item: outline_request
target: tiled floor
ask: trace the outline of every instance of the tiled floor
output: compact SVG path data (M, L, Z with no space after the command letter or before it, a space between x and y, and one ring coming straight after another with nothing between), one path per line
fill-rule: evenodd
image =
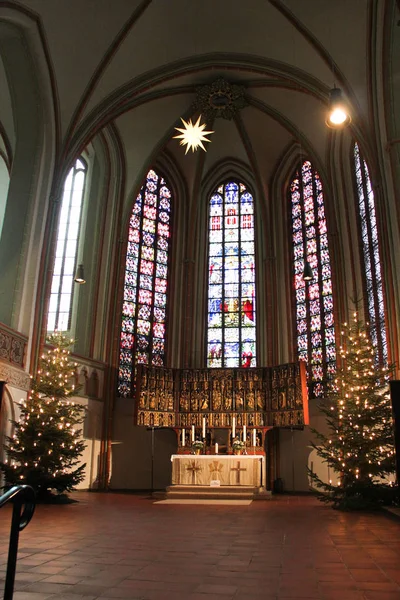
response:
M400 600L400 520L381 514L339 513L309 497L282 496L244 506L156 505L147 497L111 493L105 494L80 493L75 495L80 503L62 506L39 506L30 525L21 534L14 600L81 600L121 598L148 600L267 600L271 599L382 600ZM6 507L0 511L1 559L4 574L11 512Z

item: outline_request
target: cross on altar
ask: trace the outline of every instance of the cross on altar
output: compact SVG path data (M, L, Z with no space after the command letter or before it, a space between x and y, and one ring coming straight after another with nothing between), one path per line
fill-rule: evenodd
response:
M235 468L236 467L231 468L231 471L236 471L236 483L239 484L240 484L240 472L243 471L247 471L247 469L245 468L241 468L240 465L240 461L237 462L237 467Z
M192 461L190 465L191 466L186 467L186 470L192 473L192 485L195 485L196 474L202 470L200 466L195 463L197 462L193 461Z

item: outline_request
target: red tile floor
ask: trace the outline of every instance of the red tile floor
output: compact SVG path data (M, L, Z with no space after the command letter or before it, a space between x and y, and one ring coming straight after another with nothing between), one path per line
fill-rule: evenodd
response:
M21 534L14 600L82 600L126 598L134 600L260 600L265 599L400 600L400 521L383 513L371 514L337 512L308 496L275 496L271 501L255 502L248 506L158 505L146 496L111 493L76 493L79 503L62 506L38 506L32 522ZM11 510L7 506L0 511L1 565L4 578Z

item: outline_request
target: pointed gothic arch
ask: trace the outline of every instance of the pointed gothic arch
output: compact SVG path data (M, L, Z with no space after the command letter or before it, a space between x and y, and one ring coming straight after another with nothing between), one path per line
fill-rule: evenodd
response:
M209 199L208 249L207 367L255 367L257 363L256 340L256 292L254 199L246 184L231 178L218 185Z
M382 365L388 362L388 348L386 332L383 272L382 271L380 241L375 198L368 165L361 152L359 145L356 141L353 146L353 171L355 180L358 226L363 263L362 271L363 275L364 299L365 313L368 317L371 340L375 350L375 360L378 365Z
M298 358L308 364L308 382L311 397L319 397L324 394L326 381L334 374L336 359L332 275L323 189L319 174L307 158L296 169L291 178L289 189L289 200L291 212L291 220L294 304L296 309L296 337ZM303 277L305 266L308 261L313 273L313 280L307 283Z
M133 206L130 220L127 247L120 341L118 384L118 392L121 397L133 397L136 364L154 365L159 367L165 365L168 273L170 245L171 203L172 197L171 190L164 178L151 168Z

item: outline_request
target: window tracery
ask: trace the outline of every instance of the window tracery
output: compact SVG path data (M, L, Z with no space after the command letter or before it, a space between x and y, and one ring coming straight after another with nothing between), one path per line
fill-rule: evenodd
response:
M233 181L228 181L217 188L210 198L209 211L208 302L207 367L256 367L256 314L255 269L254 214L253 197L244 184Z
M385 323L385 312L382 274L375 200L367 164L361 155L358 144L354 144L354 164L358 201L358 211L360 222L360 229L363 254L366 292L366 302L368 314L371 339L376 352L376 363L381 364L386 363L388 359L388 353Z
M298 357L308 364L308 380L310 395L316 397L323 396L325 382L334 373L336 358L333 304L331 270L323 190L319 175L307 159L295 173L290 185L290 198L291 206L295 300L296 310L296 333ZM307 284L302 277L307 260L313 270L313 280Z
M118 392L120 396L128 397L133 396L135 364L163 366L165 358L166 320L170 234L171 202L172 194L165 180L153 170L150 170L134 204L130 220L127 251L120 342Z
M66 331L70 330L74 285L74 277L75 271L84 194L87 175L87 164L80 156L68 174L64 184L57 238L56 250L47 323L47 331Z

